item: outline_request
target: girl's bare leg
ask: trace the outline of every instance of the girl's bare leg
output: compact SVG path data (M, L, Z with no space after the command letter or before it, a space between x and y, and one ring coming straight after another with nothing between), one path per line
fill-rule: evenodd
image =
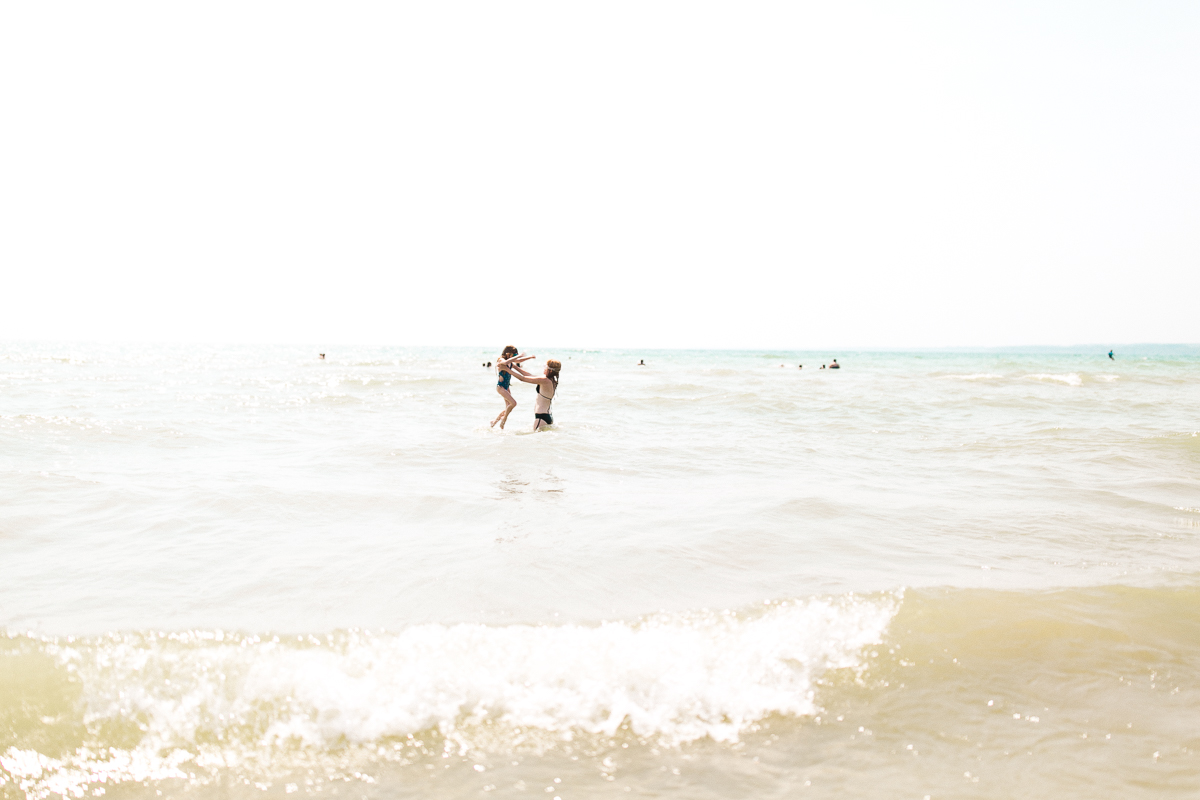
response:
M500 428L503 429L509 415L517 404L509 391L497 385L497 391L505 401L506 405L505 409L492 421L491 427L495 426L498 421L500 424Z
M503 418L500 422L500 428L503 430L507 421L508 417L512 410L516 408L516 404L515 400L508 405L503 413Z

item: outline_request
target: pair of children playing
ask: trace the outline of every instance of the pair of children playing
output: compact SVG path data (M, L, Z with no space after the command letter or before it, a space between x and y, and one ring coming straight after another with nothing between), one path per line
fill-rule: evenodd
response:
M505 347L496 363L498 374L497 391L505 401L505 407L490 425L494 427L498 421L502 430L510 414L517 404L510 391L510 380L515 375L520 381L536 384L538 397L535 401L535 418L534 431L553 422L550 412L550 403L558 386L558 374L561 369L561 362L554 360L548 360L544 376L535 376L525 370L520 364L536 357L531 355L520 355L518 349L510 345Z

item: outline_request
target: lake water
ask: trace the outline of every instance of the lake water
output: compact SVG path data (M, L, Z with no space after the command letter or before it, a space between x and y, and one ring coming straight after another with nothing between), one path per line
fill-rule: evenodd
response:
M1179 347L1128 353L851 353L541 350L564 363L552 429L532 434L533 387L513 385L519 405L504 432L487 426L500 409L491 348L330 347L323 362L312 347L74 345L0 344L0 631L0 796L233 797L667 797L1196 797L1200 780L1200 350Z

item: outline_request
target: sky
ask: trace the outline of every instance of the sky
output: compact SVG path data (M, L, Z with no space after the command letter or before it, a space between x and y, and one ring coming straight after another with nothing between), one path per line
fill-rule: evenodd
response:
M446 345L540 344L579 347L865 348L1200 341L1200 4L1193 2L613 2L112 2L7 3L0 16L0 340Z

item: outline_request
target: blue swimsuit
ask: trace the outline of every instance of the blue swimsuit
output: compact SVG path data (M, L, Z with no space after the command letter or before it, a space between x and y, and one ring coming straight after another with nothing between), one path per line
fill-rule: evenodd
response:
M499 378L497 384L497 386L508 391L510 389L511 373L508 372L501 369L499 372Z

